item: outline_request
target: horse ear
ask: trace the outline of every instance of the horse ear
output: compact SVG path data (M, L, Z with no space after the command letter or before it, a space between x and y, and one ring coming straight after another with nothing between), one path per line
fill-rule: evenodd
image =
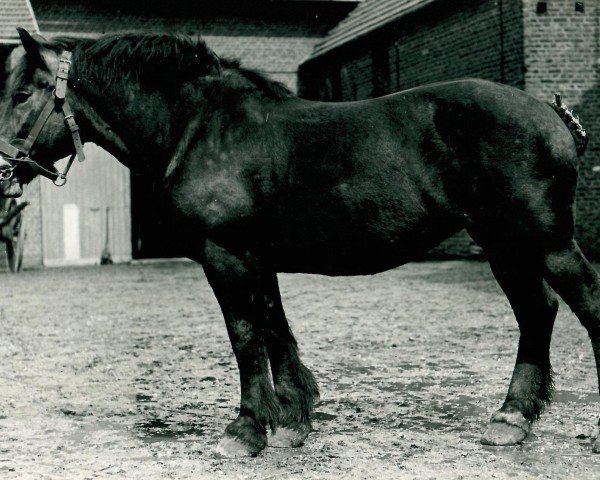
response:
M37 33L34 33L34 34L30 36L40 44L47 42L47 39L45 38L41 35Z
M45 61L44 63L41 52L41 46L35 38L30 35L28 31L22 28L18 27L17 30L22 44L29 60L41 65L45 65Z

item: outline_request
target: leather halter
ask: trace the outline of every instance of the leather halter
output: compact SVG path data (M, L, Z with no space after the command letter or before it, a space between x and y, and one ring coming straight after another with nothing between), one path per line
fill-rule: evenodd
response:
M59 61L59 65L56 75L56 86L52 95L41 110L26 140L16 139L9 143L0 136L0 155L13 166L9 168L0 168L0 181L10 179L17 167L21 164L27 165L37 173L52 180L55 185L62 186L66 183L68 172L76 156L81 163L85 158L83 147L79 132L71 107L66 98L66 94L72 53L68 51L64 51ZM29 157L29 152L49 118L55 109L60 109L64 115L65 123L72 137L75 149L62 173L44 167Z

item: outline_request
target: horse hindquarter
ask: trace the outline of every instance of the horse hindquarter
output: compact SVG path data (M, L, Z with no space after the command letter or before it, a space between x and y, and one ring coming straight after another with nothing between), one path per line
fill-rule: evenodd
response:
M493 415L491 423L483 438L484 443L496 445L511 445L522 441L551 398L552 384L549 355L550 339L558 304L548 284L569 304L589 333L593 348L600 383L600 278L580 251L574 239L574 202L578 162L576 148L570 133L560 117L548 106L535 101L519 92L494 86L487 92L479 90L482 98L476 108L462 107L463 111L473 114L474 121L467 120L459 127L442 129L442 134L460 155L463 175L471 178L472 186L461 199L470 218L469 231L486 252L494 274L508 298L519 323L520 337L516 363L508 393L503 406ZM460 109L451 107L444 113L455 116ZM596 440L594 452L600 452L600 441ZM467 136L474 136L478 141L467 141ZM511 95L497 95L503 90ZM524 111L528 112L527 117L519 114Z

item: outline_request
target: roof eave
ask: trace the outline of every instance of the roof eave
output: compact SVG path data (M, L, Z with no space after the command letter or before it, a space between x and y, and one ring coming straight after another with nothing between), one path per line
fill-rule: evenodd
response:
M339 49L346 48L347 45L353 43L358 40L374 33L375 32L384 28L391 23L399 21L406 16L416 12L438 0L429 0L419 4L402 12L399 16L388 20L385 24L377 26L376 28L362 32L356 36L345 40L342 42L320 50L318 44L315 48L311 56L302 63L308 63L325 56Z

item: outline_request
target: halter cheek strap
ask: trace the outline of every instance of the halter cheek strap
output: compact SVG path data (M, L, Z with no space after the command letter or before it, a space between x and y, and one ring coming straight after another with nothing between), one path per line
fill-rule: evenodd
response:
M83 162L85 158L83 147L79 132L79 128L76 122L70 105L66 99L68 80L72 54L70 51L65 51L59 62L59 66L56 77L56 87L54 93L56 99L62 101L62 110L65 117L65 123L71 134L74 145L79 162Z
M27 164L37 173L50 179L59 187L66 183L67 174L76 156L81 163L85 158L78 126L71 108L66 98L67 87L72 53L65 50L59 61L59 65L56 75L56 86L52 97L46 103L40 112L28 136L18 148L0 137L0 154L8 161L14 164L11 168L0 170L0 181L9 179L18 164ZM59 106L64 116L65 123L71 135L75 149L62 173L45 168L29 157L29 153L50 116Z

